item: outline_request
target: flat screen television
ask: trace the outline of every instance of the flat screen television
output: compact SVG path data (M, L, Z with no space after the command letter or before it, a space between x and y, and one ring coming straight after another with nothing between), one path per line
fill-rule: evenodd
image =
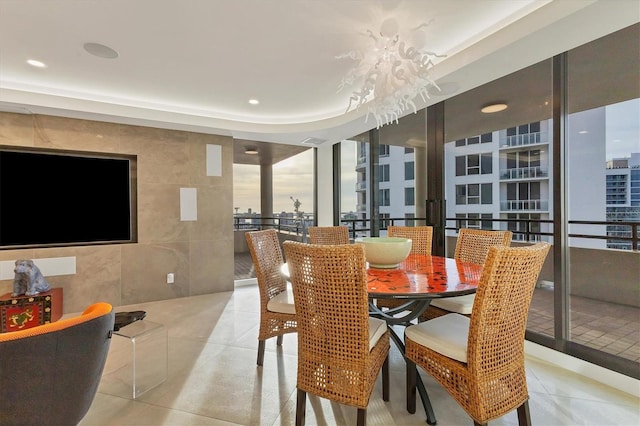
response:
M109 154L0 147L0 249L35 247L82 245L113 243L128 243L136 241L136 157Z

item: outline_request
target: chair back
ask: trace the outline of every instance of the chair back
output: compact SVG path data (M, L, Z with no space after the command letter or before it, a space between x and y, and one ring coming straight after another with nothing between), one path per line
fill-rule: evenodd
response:
M471 229L467 228L461 228L459 232L455 250L454 258L467 262L479 264L484 264L486 258L490 247L495 246L509 246L511 241L512 235L512 231L495 231Z
M495 411L478 415L474 418L491 418L501 414L504 406L517 407L528 397L524 365L524 341L527 318L530 304L538 277L550 247L549 243L541 242L530 246L519 247L493 246L489 250L476 293L470 323L467 356L469 371L474 372L479 385L475 396L482 402L476 406ZM511 372L509 381L504 381L505 369Z
M407 226L393 226L389 225L387 229L388 236L393 237L400 237L412 239L412 246L410 254L414 254L431 255L432 249L432 243L433 227L429 226L417 226L413 227Z
M350 244L348 227L344 226L311 226L308 228L309 236L309 240L311 244L322 244L326 245L345 244Z
M274 229L267 229L265 230L247 232L245 236L254 265L260 294L262 308L266 311L266 307L269 300L280 293L286 290L286 280L282 274L280 269L284 262L277 231Z
M297 383L298 389L345 404L366 408L376 375L369 377L372 370L367 359L369 355L369 316L364 247L360 245L317 245L286 241L283 245L292 283L298 323L298 360Z
M100 382L111 340L115 317L111 305L107 303L97 303L90 306L79 316L62 320L23 330L0 334L0 358L3 364L0 368L0 425L34 425L38 424L67 425L77 425L86 414L92 404Z

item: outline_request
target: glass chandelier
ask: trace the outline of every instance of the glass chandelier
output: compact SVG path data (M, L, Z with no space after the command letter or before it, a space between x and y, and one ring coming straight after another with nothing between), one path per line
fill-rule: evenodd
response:
M366 122L371 114L376 120L377 128L395 121L407 112L418 112L414 100L419 95L425 102L429 95L429 88L440 89L431 78L429 72L433 65L433 59L444 56L410 46L398 34L398 22L394 19L387 19L382 23L378 36L370 30L366 31L372 43L369 49L362 51L351 51L336 58L349 58L357 61L357 65L349 71L340 83L338 92L348 86L358 85L352 93L345 113L366 105L367 109Z

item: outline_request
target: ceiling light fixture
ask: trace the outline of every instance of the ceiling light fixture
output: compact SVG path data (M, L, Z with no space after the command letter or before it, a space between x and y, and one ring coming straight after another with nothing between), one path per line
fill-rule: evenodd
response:
M339 92L346 86L356 86L356 90L352 92L346 112L367 105L366 121L371 114L375 117L379 129L383 124L397 123L400 116L411 110L416 114L417 108L414 101L419 94L424 102L429 96L429 89L440 89L429 75L435 59L446 55L440 55L411 46L400 36L398 21L390 18L383 22L377 35L367 29L372 46L363 51L352 51L338 56L337 59L348 58L358 61L357 65L344 76L338 88ZM416 31L427 24L422 24L412 31Z
M26 61L28 64L34 67L41 68L46 68L46 64L42 62L37 60L30 59Z
M494 113L502 111L507 109L508 105L507 104L503 102L498 102L500 103L494 103L488 104L482 107L481 110L482 113Z
M258 105L259 103L260 102L256 99L250 99L248 102L249 104L254 105Z
M258 154L258 150L255 148L246 148L244 152L249 155L254 155Z

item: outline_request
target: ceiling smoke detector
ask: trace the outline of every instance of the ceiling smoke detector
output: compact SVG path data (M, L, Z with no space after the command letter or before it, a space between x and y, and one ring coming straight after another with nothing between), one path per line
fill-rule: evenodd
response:
M115 50L107 46L97 43L85 43L83 47L88 53L94 56L107 59L115 59L120 55Z

